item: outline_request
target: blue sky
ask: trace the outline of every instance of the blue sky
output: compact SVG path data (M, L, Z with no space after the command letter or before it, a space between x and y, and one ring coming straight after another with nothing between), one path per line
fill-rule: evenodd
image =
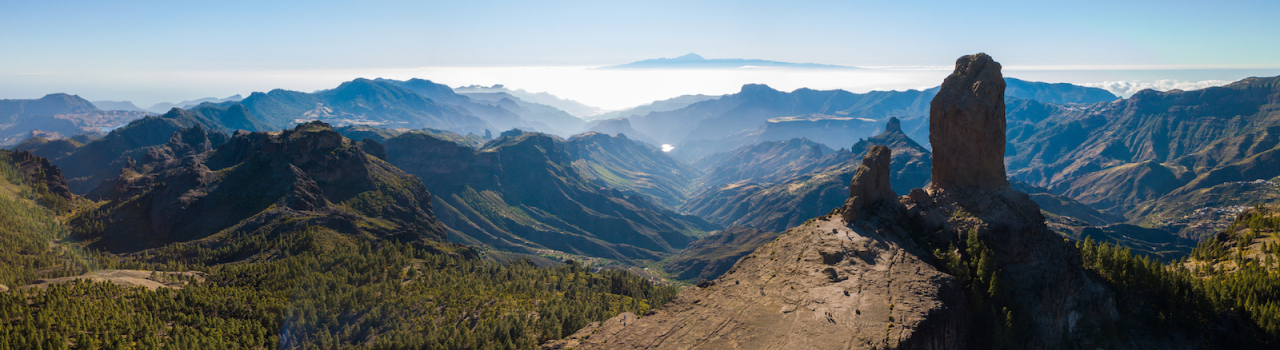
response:
M865 2L861 1L665 1L621 2L435 1L292 2L256 1L189 2L185 1L0 1L0 79L0 98L25 98L59 88L77 89L100 98L155 100L169 98L158 92L199 93L200 80L182 81L184 76L205 72L318 71L361 71L429 67L584 66L616 64L695 52L709 58L748 58L861 66L947 66L959 55L987 51L1007 66L1173 67L1178 68L1280 68L1280 1L1006 1L984 2L930 1ZM267 89L271 86L224 87L224 90ZM290 87L291 81L282 81L275 87Z

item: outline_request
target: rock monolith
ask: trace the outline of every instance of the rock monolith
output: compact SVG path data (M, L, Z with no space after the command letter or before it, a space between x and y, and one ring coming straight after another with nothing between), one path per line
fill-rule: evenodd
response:
M1004 159L1006 140L1006 129L1004 92L1006 84L1002 76L1000 64L984 53L960 57L957 61L954 72L944 80L939 92L931 102L930 115L930 141L933 151L932 186L936 188L991 187L996 188L1009 187L1005 172Z

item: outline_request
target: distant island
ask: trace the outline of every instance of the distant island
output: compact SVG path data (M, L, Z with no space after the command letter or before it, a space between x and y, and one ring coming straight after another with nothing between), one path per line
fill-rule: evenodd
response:
M810 63L794 63L754 59L741 59L737 58L721 59L707 59L694 53L690 53L676 58L662 58L645 60L619 65L603 67L601 69L726 69L749 68L791 68L814 69L858 69L857 67Z

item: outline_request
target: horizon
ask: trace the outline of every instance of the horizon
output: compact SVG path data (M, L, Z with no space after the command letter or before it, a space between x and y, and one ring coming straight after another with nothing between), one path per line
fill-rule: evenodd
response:
M936 1L915 4L830 2L790 3L761 1L655 2L628 5L563 2L530 4L513 1L355 4L325 3L303 5L235 0L217 5L139 1L100 3L88 1L11 3L0 17L0 99L27 99L60 92L79 95L91 101L130 101L143 108L160 103L282 89L306 91L325 89L356 78L422 78L454 86L503 84L514 89L543 92L612 111L685 94L725 94L746 83L763 83L784 91L802 87L853 91L899 90L937 86L957 56L985 51L1006 66L1012 76L1027 80L1100 86L1204 87L1249 77L1280 75L1280 22L1271 20L1280 3L1252 0L1209 3L1178 1L1159 5L1089 1L1066 4L1038 4L1009 1L964 4ZM885 73L868 80L853 72L838 78L815 78L805 74L711 71L695 74L699 79L681 79L684 74L668 74L668 89L646 77L623 74L584 74L581 70L658 58L675 58L692 52L712 60L733 58L860 67ZM708 77L724 80L719 85L703 84ZM562 79L548 72L569 73L574 79ZM530 66L533 72L512 72Z
M76 95L90 101L129 101L143 110L159 104L238 95L247 97L256 92L266 92L276 89L311 92L335 88L341 83L361 78L371 79L380 78L400 80L423 79L452 87L501 85L512 90L525 90L532 93L546 92L560 98L576 101L606 111L618 111L684 95L721 95L737 93L745 84L763 84L780 91L788 92L803 88L819 90L843 90L851 92L922 90L938 86L952 68L948 66L885 67L859 67L852 69L739 68L735 69L604 69L600 66L514 66L510 67L432 67L368 70L301 70L190 72L155 72L121 76L112 80L162 81L167 83L129 89L110 83L86 83L74 77L70 80L53 79L54 75L27 75L41 77L24 82L47 87L43 90L13 89L10 84L24 79L5 79L10 83L0 83L0 99L34 99L56 93ZM1193 90L1224 85L1249 77L1267 77L1280 75L1280 67L1233 68L1139 67L1054 66L1050 67L1006 65L1006 77L1038 82L1071 84L1104 89L1124 99L1141 90Z

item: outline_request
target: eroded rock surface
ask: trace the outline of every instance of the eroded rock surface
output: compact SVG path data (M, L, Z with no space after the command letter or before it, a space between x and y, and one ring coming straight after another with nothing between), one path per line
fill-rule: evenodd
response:
M933 151L932 187L943 188L956 188L970 186L1009 187L1005 172L1004 159L1006 140L1006 126L1004 92L1006 85L1001 73L1001 66L988 55L981 53L974 55L964 56L957 60L955 71L944 80L939 92L931 102L930 115L930 141Z
M940 272L920 258L923 253L901 239L905 233L899 227L883 225L894 216L871 210L860 222L850 226L838 215L828 215L791 230L741 259L731 270L708 287L687 289L669 304L638 319L626 314L583 329L566 340L546 344L543 348L608 349L880 349L888 348L945 349L962 348L965 330L960 306L965 302L953 277ZM629 317L629 324L620 326Z

